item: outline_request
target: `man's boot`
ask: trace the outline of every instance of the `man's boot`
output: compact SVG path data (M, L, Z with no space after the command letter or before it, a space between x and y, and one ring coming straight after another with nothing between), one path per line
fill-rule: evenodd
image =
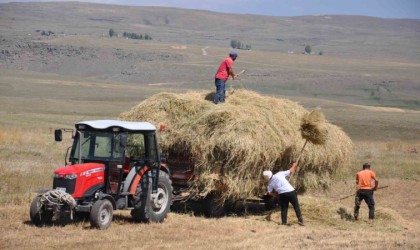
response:
M298 218L298 223L300 226L304 226L304 223L302 218Z

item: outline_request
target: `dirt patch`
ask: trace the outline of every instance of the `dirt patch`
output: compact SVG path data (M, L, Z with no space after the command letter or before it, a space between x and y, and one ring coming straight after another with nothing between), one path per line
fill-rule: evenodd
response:
M171 48L179 50L183 50L187 49L187 46L183 45L177 46L173 45L175 46L171 46Z
M371 106L361 105L352 104L350 105L356 107L361 108L372 111L385 112L398 112L402 113L409 112L420 113L420 111L408 110L403 109L399 108L387 107Z

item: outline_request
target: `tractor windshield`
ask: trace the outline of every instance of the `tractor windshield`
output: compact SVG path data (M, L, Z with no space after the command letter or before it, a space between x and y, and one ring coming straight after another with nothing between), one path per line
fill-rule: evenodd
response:
M109 132L87 131L81 131L77 133L75 139L71 153L71 160L75 161L75 160L79 159L79 152L80 152L82 162L87 160L92 161L122 161L123 159L125 148L121 142L121 135L126 133L113 133ZM81 145L81 149L79 151L79 145Z

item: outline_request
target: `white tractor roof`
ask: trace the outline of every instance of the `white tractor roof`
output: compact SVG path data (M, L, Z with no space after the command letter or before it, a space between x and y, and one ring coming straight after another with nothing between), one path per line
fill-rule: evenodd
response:
M128 130L135 131L155 131L156 127L152 124L148 122L131 122L127 121L109 120L94 120L92 121L82 121L76 124L76 126L80 124L84 124L96 129L106 129L112 127L120 127Z

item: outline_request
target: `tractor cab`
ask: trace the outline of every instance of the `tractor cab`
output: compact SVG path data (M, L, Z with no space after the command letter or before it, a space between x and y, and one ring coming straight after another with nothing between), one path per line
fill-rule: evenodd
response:
M90 163L97 163L104 164L105 168L104 179L104 188L108 194L114 194L118 195L123 184L129 185L123 182L132 168L142 168L147 167L153 170L154 178L158 179L157 170L161 168L155 127L151 124L146 122L141 122L135 123L135 128L131 122L109 122L110 126L106 126L106 121L93 121L89 122L83 122L76 124L76 132L70 154L69 161L72 165ZM156 187L153 187L152 193L156 193ZM133 126L128 126L127 123Z
M41 224L52 219L52 214L56 212L70 211L72 213L90 213L91 226L103 229L107 228L112 220L112 209L131 209L131 214L135 220L147 222L153 221L160 222L165 218L172 202L172 186L169 177L169 170L161 164L155 126L147 122L134 122L107 120L98 120L80 122L75 125L76 129L72 146L66 153L66 166L58 169L54 172L53 189L38 196L34 201L31 207L31 220L37 224ZM55 141L62 141L62 130L55 130ZM59 201L53 200L59 197Z

